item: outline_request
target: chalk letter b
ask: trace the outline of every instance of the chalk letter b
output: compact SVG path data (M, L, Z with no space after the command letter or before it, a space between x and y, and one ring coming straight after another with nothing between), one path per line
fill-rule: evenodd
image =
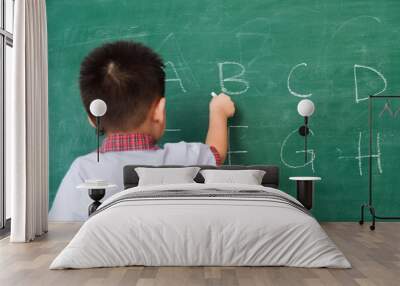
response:
M382 80L384 84L383 88L379 91L372 95L373 96L379 95L380 94L386 90L387 86L387 81L383 75L383 74L378 71L372 67L355 64L354 67L354 73L355 93L355 99L356 103L359 103L360 102L368 99L368 96L362 97L359 96L358 86L357 75L357 69L361 68L369 70L377 74Z
M225 62L221 63L218 63L219 71L219 75L220 85L221 91L230 95L236 95L244 93L248 90L249 86L249 82L240 77L244 76L245 70L244 66L238 63L234 62ZM225 78L224 70L224 66L226 66L227 65L236 66L240 68L240 72L238 74ZM225 85L226 82L232 82L240 84L241 88L241 89L234 91L227 89Z

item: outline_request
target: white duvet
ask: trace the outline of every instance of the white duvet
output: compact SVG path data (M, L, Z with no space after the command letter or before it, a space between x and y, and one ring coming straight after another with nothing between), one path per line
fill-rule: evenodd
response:
M189 198L157 198L119 202L106 208L86 221L74 238L52 263L49 269L105 267L136 265L155 266L275 266L348 268L351 265L313 217L290 205L254 198ZM214 184L182 184L172 185L137 187L116 194L105 201L100 208L131 192L174 190L203 190L207 188L214 188L218 190L261 190L284 196L297 203L294 198L276 189L250 185Z

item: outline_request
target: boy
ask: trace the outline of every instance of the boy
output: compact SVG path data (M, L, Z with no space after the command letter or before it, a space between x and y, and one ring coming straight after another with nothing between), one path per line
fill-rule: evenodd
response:
M80 88L82 100L88 115L89 122L95 127L95 119L91 114L89 110L90 103L95 99L102 99L107 105L107 111L101 120L101 127L107 135L100 148L101 155L99 164L96 160L96 151L77 158L72 164L60 186L49 215L50 220L75 221L81 221L88 218L87 208L91 201L86 191L77 190L76 186L82 183L87 179L101 179L117 185L117 188L107 190L106 197L123 190L123 166L130 165L221 165L227 155L227 119L233 115L235 111L234 105L229 96L222 94L211 99L210 106L209 127L205 144L180 142L165 144L162 149L154 144L163 136L166 124L166 101L164 96L165 82L164 64L159 56L150 49L138 43L122 41L106 44L92 51L84 60L81 66L80 77Z

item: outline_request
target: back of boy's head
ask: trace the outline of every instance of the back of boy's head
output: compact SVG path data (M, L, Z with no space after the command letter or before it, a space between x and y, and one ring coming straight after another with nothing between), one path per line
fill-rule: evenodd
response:
M101 124L105 131L128 131L133 128L139 127L146 119L147 115L152 104L158 99L164 96L165 86L165 78L164 65L162 59L154 52L149 48L141 44L128 41L117 41L119 42L109 43L95 49L85 58L81 65L80 76L80 90L84 106L90 117L94 117L90 114L89 107L91 102L95 99L101 99L107 103L107 112L102 118Z

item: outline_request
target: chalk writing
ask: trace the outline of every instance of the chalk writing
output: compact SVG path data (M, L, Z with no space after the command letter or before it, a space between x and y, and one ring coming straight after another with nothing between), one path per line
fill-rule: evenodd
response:
M249 82L242 78L242 77L245 73L245 69L243 65L239 63L235 62L221 62L223 63L218 63L219 73L220 89L221 87L222 92L226 93L230 95L237 95L245 93L249 88ZM224 67L229 65L234 66L236 66L240 68L240 72L237 74L229 77L225 77L224 68ZM232 82L240 84L243 87L240 89L235 91L227 89L225 85L228 82Z
M296 129L289 133L289 134L284 140L281 146L280 154L280 158L283 164L288 167L291 168L301 168L310 165L313 172L315 172L314 163L314 162L316 158L316 154L314 150L312 149L308 149L306 153L310 154L309 158L310 158L308 161L303 164L297 165L290 163L285 159L284 152L286 146L288 141L293 135L298 133L298 129ZM296 154L303 153L306 151L304 150L299 150L295 151ZM312 135L314 135L314 132L310 129L309 128L311 136Z
M271 44L268 42L271 41L270 28L270 19L265 17L258 17L256 18L252 18L245 22L241 24L237 27L238 32L236 33L236 37L238 40L239 52L240 58L240 62L246 62L247 70L255 63L261 59L265 54L270 54L271 50ZM251 47L250 49L246 47Z
M232 125L228 127L228 153L227 151L228 157L228 165L230 165L232 164L231 160L232 154L244 154L249 152L246 150L231 150L231 144L230 140L231 136L230 137L231 131L229 131L233 128L248 128L248 126L242 125Z
M379 119L380 118L386 114L384 113L388 113L390 117L394 118L398 118L397 117L400 111L400 107L398 108L394 111L393 110L390 100L387 100L384 106L379 115Z
M360 102L368 99L368 96L360 97L358 89L357 70L361 68L369 70L373 72L379 76L382 80L384 84L383 88L379 91L372 95L373 96L379 95L380 94L386 90L387 86L387 81L383 74L381 73L377 70L371 67L355 64L353 70L354 74L355 94L355 99L356 103L360 103Z
M303 63L298 64L293 67L289 73L287 80L287 87L290 93L295 96L298 97L304 98L309 97L313 94L311 93L305 94L301 94L296 92L291 88L290 83L291 77L293 72L298 68L302 66L307 67L307 63L303 62Z
M181 129L173 129L167 128L166 127L165 132L181 132Z
M167 70L167 67L171 67L172 71L174 75L174 77L168 77L164 80L167 82L178 82L179 85L182 91L182 92L186 93L187 92L183 85L182 79L181 78L178 73L176 68L173 62L169 61L168 60L165 64L165 70Z
M380 133L377 133L376 137L376 141L377 153L375 154L367 155L363 155L361 148L362 136L362 132L359 132L358 144L357 149L357 155L355 156L340 156L337 158L342 159L354 159L358 161L359 176L363 176L363 171L362 160L365 159L372 157L370 158L375 158L377 161L377 167L380 174L382 174L383 173L381 160L380 137Z
M386 112L388 112L391 117L395 116L394 115L393 111L392 110L390 101L386 101L386 102L382 110L379 115L380 119L384 114Z
M354 22L358 21L362 19L367 19L375 21L377 23L381 24L381 22L380 18L368 15L362 15L351 18L345 21L336 29L332 35L331 39L334 39L341 30L345 27Z
M156 50L163 54L169 54L174 56L173 60L169 59L170 61L174 63L174 67L178 66L180 71L186 71L183 75L186 80L193 82L196 86L200 86L196 77L191 68L189 64L185 58L180 46L179 42L173 32L170 32L161 42ZM175 70L179 70L176 67Z

